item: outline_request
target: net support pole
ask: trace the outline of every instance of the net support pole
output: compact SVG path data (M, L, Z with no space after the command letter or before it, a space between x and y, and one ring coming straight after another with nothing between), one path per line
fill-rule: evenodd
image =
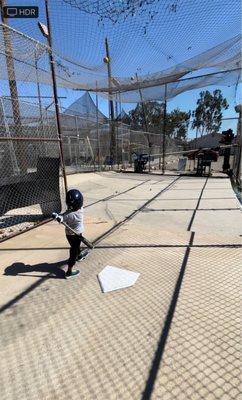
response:
M96 126L97 138L97 142L98 158L98 168L99 172L101 170L100 157L100 143L99 126L99 117L98 110L99 104L98 99L97 84L97 80L96 83Z
M41 95L39 79L38 68L37 55L35 51L35 66L36 74L37 86L38 102L40 114L40 118L41 134L44 138L45 136L45 131L43 121L42 103L41 99ZM45 150L45 154L47 157L47 151L46 144L44 144Z
M75 159L76 169L76 173L78 170L78 158L77 147L77 143L78 143L76 140L75 149Z
M69 137L67 138L68 146L69 154L70 166L71 166L73 162L72 161L72 148L71 137Z
M160 136L160 147L159 154L160 152L159 157L159 162L158 167L160 171L161 168L161 160L162 146L163 148L162 141L163 143L162 135L163 133L161 129Z
M234 149L234 154L233 169L236 183L240 186L241 186L241 157L242 137L242 106L241 104L235 106L235 111L240 114L239 115L237 126L237 149Z
M78 125L78 119L76 115L75 118L75 124L76 132L77 142L75 148L76 160L76 162L77 172L79 167L80 154L79 136Z
M164 164L164 158L163 154L164 142L164 121L165 117L166 99L166 84L165 87L164 103L163 118L163 126L161 130L160 131L160 147L159 162L158 167L160 171L161 169L161 158L163 159L162 164L163 166ZM162 170L164 174L163 167L162 169Z
M138 88L141 104L143 116L144 126L145 124L145 130L147 133L146 135L148 143L149 151L149 156L148 167L150 173L151 167L150 162L151 144L150 139L148 133L148 125L146 116L145 111L143 97L141 89L139 84L139 80L137 72L136 73L136 79L138 84Z
M165 96L164 107L163 124L163 135L162 152L162 172L164 175L165 171L165 161L166 143L166 133L167 115L167 82L165 85Z
M198 129L200 128L196 127L196 132L195 143L194 148L197 149L197 145L198 135Z
M57 91L56 77L55 72L55 63L52 48L52 43L51 24L49 14L48 4L48 0L45 0L45 3L46 17L48 33L47 37L49 49L49 58L52 78L53 90L55 108L56 114L57 128L59 140L60 152L60 157L63 176L64 182L65 191L67 192L68 189L67 180L64 161L63 146L62 141L62 133L60 120L59 103Z
M122 168L124 168L125 170L124 159L124 151L123 134L124 136L123 130L123 126L122 109L122 105L121 94L119 91L119 107L120 119L121 135L121 142L122 150L121 148L122 153L121 154Z
M116 161L118 168L119 171L119 132L118 115L118 98L116 93L115 108L115 118L117 122L116 125Z
M112 93L111 88L112 84L111 63L108 40L109 39L105 38L105 42L106 56L105 61L107 65L108 76L109 96L109 100L110 120L110 148L110 157L112 158L113 162L115 162L116 144L115 130L114 119L114 105L112 97Z
M93 161L94 167L94 173L95 171L95 165L94 154L92 146L90 140L89 136L87 136L86 139L88 147L90 151L91 157Z

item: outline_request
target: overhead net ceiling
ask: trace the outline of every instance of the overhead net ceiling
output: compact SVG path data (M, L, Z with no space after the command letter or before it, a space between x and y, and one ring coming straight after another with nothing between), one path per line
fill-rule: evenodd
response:
M241 55L241 42L240 25L241 5L239 0L128 0L50 0L49 4L55 54L58 85L66 88L98 91L107 96L120 93L123 102L140 102L140 88L144 101L164 98L164 84L169 83L167 90L167 98L171 98L185 90L216 84L235 85L240 81ZM38 78L43 83L52 84L46 60L46 47L41 44L44 40L39 31L35 20L24 19L21 24L16 20L11 20L11 26L37 40L32 40L12 30L13 50L18 79L29 82L36 80L36 73L33 68L37 58L39 71ZM103 61L105 54L105 38L107 38L110 52L112 78L111 83L107 77L107 65ZM39 3L40 11L40 21L45 22L44 1ZM1 54L7 53L2 36L1 41ZM7 80L6 65L2 70ZM22 0L20 5L28 4L27 0ZM204 76L197 78L194 74ZM185 78L190 78L185 81L180 80Z

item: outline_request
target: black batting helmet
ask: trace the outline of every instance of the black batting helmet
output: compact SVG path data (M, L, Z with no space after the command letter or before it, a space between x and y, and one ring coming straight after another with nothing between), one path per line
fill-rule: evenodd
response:
M69 208L75 211L79 209L83 206L83 196L81 192L79 190L75 189L72 189L68 191L66 195L66 203L68 207Z

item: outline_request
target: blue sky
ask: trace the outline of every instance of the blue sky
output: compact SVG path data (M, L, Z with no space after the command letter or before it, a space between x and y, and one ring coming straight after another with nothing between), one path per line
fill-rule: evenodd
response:
M210 1L192 0L175 0L177 7L175 14L170 11L170 0L158 2L148 10L154 14L153 20L148 20L146 15L137 15L115 26L106 19L101 25L96 16L87 14L72 8L62 0L50 0L50 12L53 30L53 40L55 49L82 64L95 69L98 74L106 74L106 67L101 60L105 54L104 39L108 35L112 62L112 67L114 76L124 77L133 75L137 70L140 75L159 71L177 64L233 37L240 32L241 16L240 18L241 5L239 0L216 0ZM185 111L194 110L199 92L207 88L200 88L179 95L168 102L168 111L178 107ZM10 19L11 26L40 41L45 42L37 27L37 21L28 19L15 20ZM237 116L234 110L236 102L235 87L219 87L230 104L229 110L224 111L223 117L227 118ZM38 20L45 23L44 0L8 0L8 5L38 5L40 14ZM63 89L58 89L58 95L68 97L60 100L62 106L67 107L80 96L82 92ZM20 83L18 87L20 95L37 95L36 85ZM102 112L107 115L108 111L107 101L99 96L99 107ZM51 88L41 85L41 93L46 96L51 95ZM230 127L235 128L236 124L234 121L227 121L223 123L223 129ZM8 96L7 83L2 83L2 92ZM128 111L136 105L123 104L124 111ZM147 33L144 34L144 25L147 25ZM216 87L208 87L209 91ZM195 133L189 132L191 137Z

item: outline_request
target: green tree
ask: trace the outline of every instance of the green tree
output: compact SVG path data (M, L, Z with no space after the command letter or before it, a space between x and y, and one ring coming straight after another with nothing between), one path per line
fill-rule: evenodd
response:
M160 130L161 121L164 111L164 104L156 101L147 102L142 104L138 103L135 109L130 111L129 114L131 122L131 127L135 129L142 130L146 131L146 124L148 132L158 133Z
M217 89L212 92L211 94L208 90L200 92L200 97L197 101L197 106L195 110L192 114L193 118L192 128L197 130L202 137L204 133L210 134L209 133L215 132L214 133L218 132L221 126L222 120L222 110L230 108L227 100L223 96L221 90Z
M178 108L167 114L168 123L167 121L167 135L172 138L175 139L182 144L182 143L186 141L187 137L189 122L191 116L191 112L190 111L188 112L182 111Z
M146 102L143 107L139 102L134 110L129 111L130 123L132 128L138 130L145 130L145 126L147 123L148 132L160 134L163 130L164 118L164 103L154 102ZM177 139L181 142L185 141L187 137L188 127L191 114L189 110L189 112L182 111L178 108L167 114L166 129L166 135L171 138Z

